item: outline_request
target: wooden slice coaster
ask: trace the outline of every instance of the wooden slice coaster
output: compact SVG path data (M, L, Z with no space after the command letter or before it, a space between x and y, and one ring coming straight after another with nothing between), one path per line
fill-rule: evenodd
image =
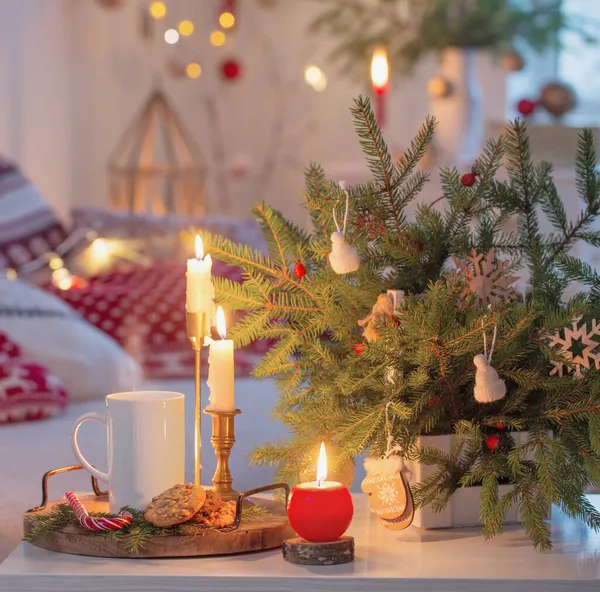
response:
M299 537L289 539L283 542L282 548L284 560L294 564L307 565L331 565L348 563L354 561L354 538L349 536L343 536L337 541L317 543L309 542Z

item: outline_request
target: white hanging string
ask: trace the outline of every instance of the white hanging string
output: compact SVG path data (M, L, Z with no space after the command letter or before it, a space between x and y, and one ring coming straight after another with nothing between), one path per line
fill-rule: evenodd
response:
M483 335L484 349L484 354L487 359L487 342L486 333L484 329L483 331ZM484 320L482 319L481 324L483 330L484 325Z
M333 212L333 216L334 222L338 232L340 232L345 235L347 227L347 222L349 211L349 194L345 187L345 182L340 180L339 185L346 196L346 201L345 212L343 222L343 230L341 230L336 217L336 209L334 205Z
M386 405L385 410L385 414L387 437L387 442L386 451L383 458L389 458L393 454L401 451L400 447L394 444L394 439L392 431L393 425L393 421L394 420L390 421L389 414L389 409L393 402L389 401Z
M493 335L492 342L488 358L488 363L491 364L492 357L496 341L497 335L497 326L494 326L494 330Z
M485 331L483 331L484 353L487 360L488 364L491 364L493 354L495 346L497 335L497 325L495 325L494 328L491 347L488 356L487 343L487 339ZM484 326L484 321L482 318L482 329Z

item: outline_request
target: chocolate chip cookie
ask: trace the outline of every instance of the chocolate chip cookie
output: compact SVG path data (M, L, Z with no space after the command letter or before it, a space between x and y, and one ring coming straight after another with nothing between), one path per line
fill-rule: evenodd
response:
M196 514L202 507L206 499L206 493L204 489L191 483L180 485L176 485L157 496L153 498L144 511L144 518L150 523L159 527L168 527L180 524L186 522Z

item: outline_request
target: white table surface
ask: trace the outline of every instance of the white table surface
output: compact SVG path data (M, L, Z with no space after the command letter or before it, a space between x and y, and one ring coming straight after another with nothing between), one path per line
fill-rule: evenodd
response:
M515 526L490 541L485 541L476 529L425 531L412 527L402 532L387 531L367 509L365 495L357 494L355 498L356 513L349 533L356 539L356 561L341 566L307 567L286 563L278 550L236 556L189 559L148 560L91 558L53 553L22 542L0 567L0 592L7 592L139 592L217 592L282 592L334 590L353 592L400 590L404 592L446 591L451 592L518 592L596 591L600 589L600 536L579 523L557 513L552 522L552 536L555 548L545 554L534 550L522 529ZM591 496L593 502L600 506L600 496Z

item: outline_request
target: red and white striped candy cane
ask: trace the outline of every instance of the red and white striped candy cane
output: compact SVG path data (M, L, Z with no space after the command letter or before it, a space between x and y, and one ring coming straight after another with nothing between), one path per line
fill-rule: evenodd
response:
M82 526L93 531L114 531L123 529L129 526L133 520L132 514L128 512L120 512L118 517L110 518L95 518L90 516L74 492L66 492L66 498L72 510L73 510Z

